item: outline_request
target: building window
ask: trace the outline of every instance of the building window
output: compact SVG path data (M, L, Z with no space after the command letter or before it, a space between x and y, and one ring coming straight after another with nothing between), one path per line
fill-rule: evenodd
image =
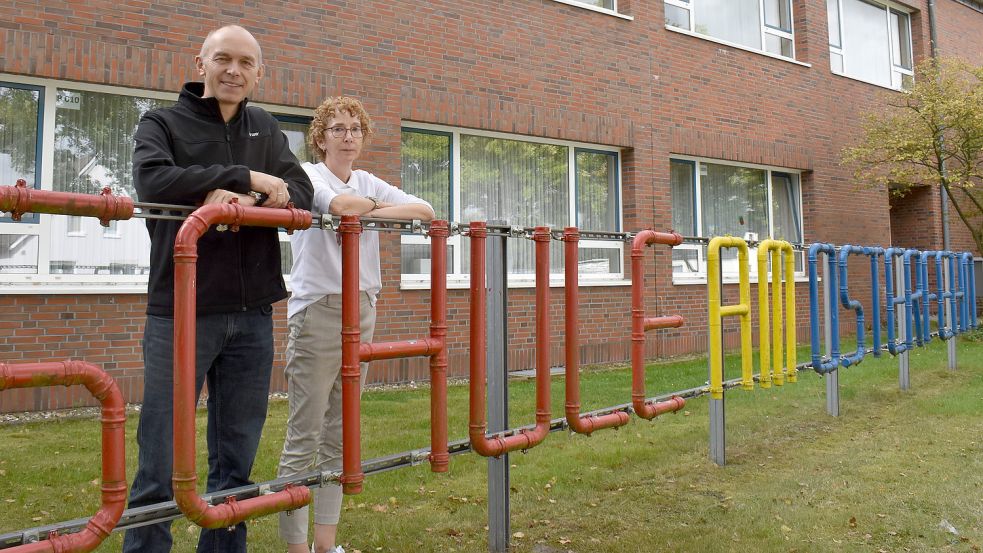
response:
M114 194L136 198L132 180L133 138L140 118L146 111L172 104L172 101L85 90L57 88L56 99L52 189L56 191L97 195L103 188L109 188ZM77 217L52 217L49 244L49 268L52 273L92 275L97 274L114 274L113 267L133 267L129 275L149 272L149 239L143 222L136 219L117 222L113 233L102 232L96 220ZM61 240L64 235L78 238L70 241ZM64 225L65 233L57 232Z
M301 163L305 162L320 163L307 144L307 133L312 118L308 116L273 114L277 120L281 130L287 138L290 149ZM279 234L281 267L285 277L289 275L292 269L293 261L292 252L288 234L281 230Z
M794 41L791 0L665 0L665 22L668 26L746 48L794 59Z
M620 155L616 150L552 140L533 140L494 133L473 133L460 130L435 127L431 128L403 128L401 138L402 188L432 203L438 218L454 220L464 224L474 221L502 222L514 226L548 226L557 230L567 226L576 226L585 230L619 231L621 223L620 187ZM623 243L619 241L581 240L579 255L581 272L586 278L623 279ZM404 284L429 280L430 249L427 239L419 236L404 236L402 243L402 269ZM507 264L511 281L531 280L534 273L533 243L526 240L510 240ZM449 241L448 272L462 279L469 273L469 242L453 236ZM551 246L551 271L558 276L563 270L562 245L555 241Z
M38 188L41 169L40 142L43 117L43 91L41 87L12 83L0 82L0 185L14 185L18 179L24 179L30 187ZM29 214L22 218L23 223L37 222L37 214ZM0 223L13 221L8 217L0 217ZM4 258L0 253L0 268Z
M794 244L802 243L801 193L799 172L757 166L726 164L714 161L694 159L671 159L670 164L673 228L683 234L707 237L734 236L750 241L758 241L770 238L785 240ZM705 246L685 244L673 249L673 268L674 280L705 279ZM737 276L737 250L724 250L721 254L725 277ZM802 255L796 255L796 271L802 271ZM752 274L756 274L756 260L750 263Z
M617 4L616 0L573 0L579 3L587 5L601 8L613 11L617 11Z
M98 195L104 187L114 194L136 198L132 182L133 136L140 117L148 110L173 104L176 95L112 89L108 87L10 76L3 76L7 80L27 82L0 82L0 185L11 185L21 178L38 189ZM94 218L53 215L24 214L21 222L15 222L6 214L0 213L0 285L33 287L37 283L51 285L51 290L76 292L82 287L127 284L136 287L145 286L149 265L150 243L144 222L138 219L115 221L105 228ZM276 114L292 150L302 160L311 160L305 138L310 117ZM289 255L283 269L290 269Z
M826 0L829 26L830 60L832 72L881 86L899 89L910 85L913 78L913 70L910 17L908 13L892 3L879 3L863 0Z

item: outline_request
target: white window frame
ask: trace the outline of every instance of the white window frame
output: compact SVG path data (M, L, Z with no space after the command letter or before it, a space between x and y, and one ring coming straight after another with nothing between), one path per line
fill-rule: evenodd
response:
M0 294L89 294L124 293L147 294L148 275L92 274L59 274L50 270L51 256L52 222L54 217L65 217L61 215L40 214L36 222L0 222L0 234L11 234L35 236L38 243L37 274L0 274ZM55 128L57 104L56 99L58 89L68 89L126 96L176 101L179 93L147 90L141 89L0 73L0 83L31 85L42 89L40 96L43 104L42 127L39 131L40 139L40 150L37 154L41 161L37 179L41 190L53 190ZM288 106L254 103L274 114L311 117L311 109ZM289 241L284 232L280 241ZM85 234L84 219L81 234ZM14 183L0 183L7 186Z
M759 16L759 23L762 48L758 49L745 45L726 40L710 35L697 32L694 27L695 18L694 14L697 9L692 0L664 0L664 4L687 10L689 14L689 28L685 29L668 24L664 25L667 30L707 40L742 50L755 53L811 68L811 64L801 62L796 60L796 50L794 32L794 2L789 1L789 14L791 30L787 31L767 25L765 19L764 0L758 0ZM792 45L792 53L790 57L770 52L764 49L767 35L771 35L790 40Z
M612 16L631 21L635 19L631 16L618 12L618 0L612 0L613 7L609 9L591 4L585 1L571 0L552 0L559 3L576 7Z
M450 209L452 216L461 213L461 163L460 136L465 135L564 146L568 151L568 221L576 221L576 155L578 151L587 150L617 154L618 203L616 216L619 229L624 229L622 155L622 148L602 145L513 134L409 121L401 121L400 131L432 131L451 135L451 188ZM587 286L621 286L630 284L630 280L625 280L624 241L587 240L581 238L579 248L607 248L618 251L621 262L621 271L617 273L582 273L579 277L580 284ZM449 261L448 288L455 289L468 288L471 276L462 273L462 238L458 233L448 238L447 243L455 252L453 263ZM400 289L430 289L430 274L400 274ZM508 284L510 288L534 287L535 283L534 274L508 274ZM429 237L418 235L403 235L400 243L404 245L430 245ZM550 286L563 286L564 277L563 273L551 273ZM554 227L553 231L563 230Z
M884 9L885 15L885 23L889 38L888 51L891 67L891 85L875 82L852 75L844 71L833 70L832 61L830 68L833 74L884 88L895 90L902 90L905 76L914 79L914 71L900 65L900 60L895 59L894 53L896 46L900 52L905 46L898 43L899 37L892 31L891 18L891 11L906 15L908 41L907 52L910 60L914 63L913 39L911 24L911 9L889 0L858 0ZM844 61L843 66L846 66L845 61L848 54L842 47L844 35L843 12L843 0L837 0L838 18L837 22L840 40L840 46L829 44L831 55L839 55ZM898 81L895 85L895 75L899 76Z
M682 155L670 155L669 162L676 161L690 162L694 164L693 200L694 223L697 236L703 236L702 203L702 186L700 168L701 163L756 169L766 171L766 180L769 236L745 237L760 241L774 235L773 190L772 174L777 172L798 175L799 187L797 211L799 215L799 225L804 239L805 231L803 223L802 198L802 171L788 168ZM676 250L692 250L697 252L697 272L685 274L673 274L673 284L679 285L694 284L706 284L706 244L684 244L672 248ZM757 282L757 248L749 248L749 273L752 282ZM723 283L735 283L740 280L737 271L728 271L724 269L723 276ZM795 281L808 281L803 263L803 269L795 271ZM804 263L803 252L795 252L800 259Z

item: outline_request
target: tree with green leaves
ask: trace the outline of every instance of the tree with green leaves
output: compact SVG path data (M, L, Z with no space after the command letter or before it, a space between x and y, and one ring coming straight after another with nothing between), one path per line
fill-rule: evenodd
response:
M916 82L904 91L888 93L883 105L866 115L862 135L856 144L844 150L843 161L856 167L854 173L858 181L871 186L886 186L896 194L903 195L914 187L937 186L945 190L957 215L970 232L979 251L983 252L983 168L983 66L975 66L954 58L929 59L916 67Z

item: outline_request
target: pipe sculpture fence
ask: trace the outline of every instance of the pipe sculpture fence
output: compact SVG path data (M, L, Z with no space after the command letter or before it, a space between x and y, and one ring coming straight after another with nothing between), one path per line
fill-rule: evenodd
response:
M39 553L88 552L94 550L110 535L123 514L127 491L125 455L125 405L121 394L114 380L101 369L93 364L80 361L14 364L0 364L0 390L19 388L82 385L101 402L102 442L102 463L101 508L78 533L59 535L57 531L50 532L44 541L26 542L9 550L19 553Z
M142 204L104 192L98 196L31 190L21 180L16 187L0 187L0 209L17 216L29 212L91 216L107 222L135 216L186 219L175 245L175 502L122 512L125 484L122 468L122 414L102 417L113 427L111 440L104 428L104 508L97 516L45 527L0 536L0 549L16 546L18 551L88 551L113 530L185 516L205 527L229 526L241 520L299 506L309 501L310 487L338 481L349 494L361 492L365 475L428 461L435 473L448 470L450 456L472 451L491 458L536 446L551 432L566 429L585 434L626 424L632 412L645 419L681 409L688 398L710 395L712 459L724 464L723 390L739 386L750 391L756 378L764 388L795 381L797 369L810 368L829 379L836 377L837 369L858 364L866 353L862 306L849 293L846 263L849 255L868 255L871 262L874 355L881 354L878 261L883 256L889 352L904 359L910 348L927 344L934 335L929 331L930 301L936 301L937 336L945 340L977 326L972 254L868 247L814 244L807 250L812 362L797 366L793 245L769 239L758 244L761 367L758 375L752 374L749 244L738 238L716 237L708 244L709 385L646 399L644 383L645 332L684 325L679 315L645 317L644 247L658 243L674 247L687 239L675 233L589 233L631 243L632 283L632 402L588 413L580 413L578 314L578 245L583 231L570 227L556 233L543 226L500 234L533 239L536 273L536 424L487 434L486 414L485 239L493 229L478 221L463 229L439 220L429 224L432 266L430 333L421 339L386 343L361 343L358 321L358 241L363 228L358 217L315 218L308 212L294 209L270 210L230 204L207 206L188 216L191 207ZM194 282L197 239L214 224L273 226L291 230L315 227L339 232L343 254L343 470L276 480L199 497L196 491L194 430ZM367 460L360 459L360 362L412 356L429 357L432 383L430 447ZM471 239L471 342L469 439L448 443L446 408L447 336L446 243L451 232L459 232ZM566 398L564 418L551 419L549 384L549 242L555 238L564 242ZM58 375L53 363L20 367L0 365L0 389L20 386L27 382L78 383L74 376ZM722 346L722 318L740 316L741 378L725 381ZM739 304L721 305L722 286L720 249L738 248ZM839 352L837 290L841 305L858 313L858 351L846 356ZM424 225L374 219L377 231L421 232ZM931 291L927 261L934 259L937 289ZM784 275L785 352L782 356L782 280ZM768 308L767 262L771 258L771 317ZM826 255L825 278L818 278L819 254ZM819 331L826 330L826 356L820 349ZM820 306L818 287L821 282L826 290ZM104 394L106 376L95 395ZM821 328L818 313L823 312L826 322Z

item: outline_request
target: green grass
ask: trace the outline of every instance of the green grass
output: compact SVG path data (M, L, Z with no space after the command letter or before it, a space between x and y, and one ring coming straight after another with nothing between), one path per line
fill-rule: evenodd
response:
M911 352L911 392L897 390L897 362L887 356L841 371L841 417L825 414L825 385L814 372L800 372L799 382L767 390L727 391L727 467L718 467L708 460L707 399L689 400L684 412L647 422L636 418L624 429L599 431L592 437L554 433L528 454L510 454L513 550L518 552L727 551L979 551L983 541L983 345L967 341L959 345L959 371L946 371L944 346L935 340L932 347ZM470 454L453 457L449 474L434 475L426 465L368 476L363 494L346 498L339 536L348 551L487 552L485 460ZM0 501L4 515L1 532L71 519L94 512L98 507L99 426L94 420L0 426ZM429 389L367 391L363 397L363 453L369 458L429 445ZM625 368L585 372L581 377L585 411L629 401L629 374ZM706 379L705 357L650 365L646 388L649 396L703 384ZM274 476L286 418L286 402L278 401L271 408L254 476L263 480ZM510 419L515 426L533 422L534 382L511 383ZM467 387L452 385L448 398L451 440L466 437ZM250 523L251 551L282 551L273 516ZM185 520L175 521L176 552L191 551L198 531ZM135 415L127 425L129 477L135 472ZM563 414L563 378L552 380L553 417ZM120 536L114 535L98 550L119 551ZM727 362L729 379L738 376L739 363L732 355ZM199 430L199 469L204 465L203 431ZM959 531L958 537L939 526L943 519Z

